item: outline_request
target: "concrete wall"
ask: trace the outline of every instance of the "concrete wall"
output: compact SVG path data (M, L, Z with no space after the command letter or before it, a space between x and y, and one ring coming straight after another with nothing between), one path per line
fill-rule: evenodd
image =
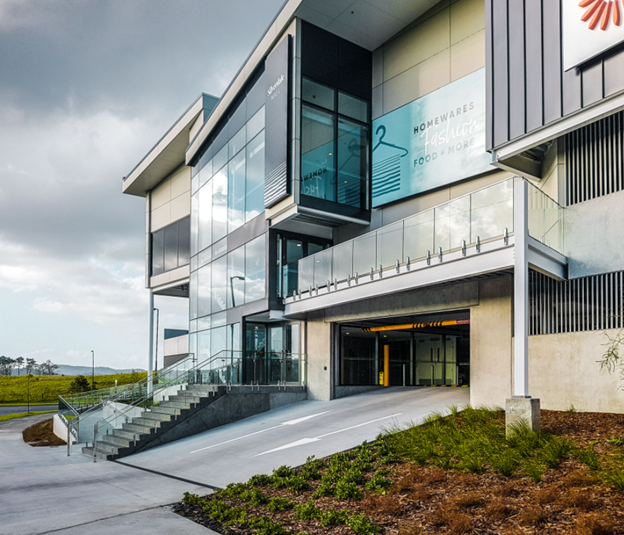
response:
M168 177L155 188L151 192L151 227L150 232L154 232L178 220L190 215L191 203L191 171L190 167L183 166Z
M53 432L57 437L66 442L68 438L68 421L62 415L57 413L53 417ZM77 443L77 434L76 430L72 430L72 444Z
M512 371L513 285L512 276L504 276L499 278L486 279L479 282L479 305L471 308L470 343L470 399L473 406L483 405L505 407L505 401L511 394Z
M605 350L604 344L608 340L604 332L594 331L529 337L529 389L531 396L540 398L542 408L552 410L566 410L572 407L580 411L624 413L624 392L621 388L622 382L618 374L610 375L607 370L601 370L598 362ZM605 331L613 336L618 331Z
M569 258L569 277L574 278L622 270L624 265L621 230L624 226L624 191L615 193L570 206L564 210L564 254ZM596 239L598 232L601 239Z
M376 118L475 71L485 66L485 8L483 0L443 0L409 26L397 36L374 52L373 59L373 118Z
M308 359L307 372L308 399L319 400L327 400L332 399L332 391L334 383L332 363L332 324L326 321L324 312L318 312L309 315L306 325L306 333L305 337L306 351Z

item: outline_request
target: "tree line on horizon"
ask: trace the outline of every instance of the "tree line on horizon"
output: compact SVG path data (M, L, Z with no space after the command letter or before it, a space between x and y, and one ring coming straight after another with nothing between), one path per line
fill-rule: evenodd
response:
M25 370L25 375L29 374L40 375L56 375L56 370L60 367L49 360L38 364L34 358L29 358L25 359L21 356L14 359L6 356L0 356L0 375L11 376L13 369L17 369L17 375L21 375L21 370Z

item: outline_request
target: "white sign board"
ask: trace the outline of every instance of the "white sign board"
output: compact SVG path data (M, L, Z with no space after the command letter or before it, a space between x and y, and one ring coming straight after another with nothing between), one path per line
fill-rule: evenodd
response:
M565 72L597 56L618 44L624 42L624 0L562 0L563 57L563 64Z

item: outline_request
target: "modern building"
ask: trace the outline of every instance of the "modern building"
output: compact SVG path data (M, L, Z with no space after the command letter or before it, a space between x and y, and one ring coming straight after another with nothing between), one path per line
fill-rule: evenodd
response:
M189 351L201 362L224 353L241 360L238 379L244 383L276 383L285 379L275 362L296 362L305 377L309 399L331 399L389 385L469 387L472 404L502 405L513 396L540 398L543 408L612 411L622 406L617 380L597 365L608 332L622 327L624 268L619 230L623 223L624 24L622 4L596 1L583 8L551 1L439 0L288 0L219 100L203 94L124 181L123 192L147 197L146 281L151 294L175 295L189 299Z

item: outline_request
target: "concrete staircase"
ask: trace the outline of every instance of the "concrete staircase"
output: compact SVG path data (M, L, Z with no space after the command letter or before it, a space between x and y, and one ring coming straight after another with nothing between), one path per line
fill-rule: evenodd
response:
M305 387L298 386L292 387L262 386L258 387L242 386L213 386L191 385L186 389L180 389L176 395L171 395L168 400L143 411L139 416L133 418L119 429L112 429L110 433L103 436L97 442L97 459L113 460L170 442L276 408L306 399L307 395ZM93 457L93 446L87 446L81 450L85 454Z

